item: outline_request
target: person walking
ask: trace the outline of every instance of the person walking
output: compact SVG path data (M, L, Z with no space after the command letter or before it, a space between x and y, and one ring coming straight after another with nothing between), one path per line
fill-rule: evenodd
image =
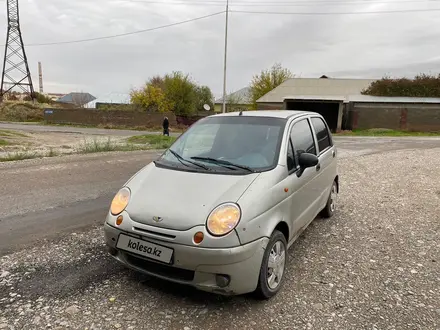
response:
M169 122L168 117L164 117L163 124L162 123L163 129L163 135L165 135L169 136Z

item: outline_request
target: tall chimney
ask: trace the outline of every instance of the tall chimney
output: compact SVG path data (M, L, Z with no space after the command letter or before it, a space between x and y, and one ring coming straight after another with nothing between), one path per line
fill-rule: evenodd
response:
M40 94L43 94L43 86L42 69L41 62L38 62L39 79L39 90Z

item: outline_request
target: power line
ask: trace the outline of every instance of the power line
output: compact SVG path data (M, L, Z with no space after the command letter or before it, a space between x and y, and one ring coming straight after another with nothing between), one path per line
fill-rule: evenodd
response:
M271 1L267 0L259 1L246 1L234 0L228 5L257 4L280 4L285 5L301 3L339 3L358 4L381 3L423 3L436 2L440 0L363 0L359 1L353 0L309 0L311 1L303 0L281 1ZM146 3L160 3L164 4L181 3L211 4L218 4L225 5L225 0L173 0L169 1L153 0L114 0L114 2L123 2Z
M167 28L192 22L215 16L225 13L224 11L214 13L178 22L160 26L131 32L112 35L99 37L75 40L45 43L35 43L29 44L26 46L46 46L68 44L80 43L115 38L132 35L144 33ZM377 14L411 13L418 12L427 12L440 11L440 8L435 8L431 9L423 9L401 10L358 12L281 12L259 11L230 10L228 11L232 13L253 14L278 15L308 15L312 16L317 15L354 15ZM6 45L0 45L3 47Z
M47 46L54 45L69 44L86 42L114 38L131 35L143 33L157 30L175 26L184 24L200 20L218 15L225 13L225 11L219 12L207 15L173 23L152 28L145 29L126 33L112 35L92 38L76 40L46 43L36 43L26 45L28 46Z
M434 8L430 9L424 9L402 10L379 11L349 12L280 12L258 11L253 11L233 10L229 11L235 13L256 14L282 15L312 15L310 16L317 15L353 15L376 14L386 14L403 13L426 12L440 11L440 8Z
M385 0L353 1L322 1L316 0L306 1L302 0L302 1L279 2L275 1L271 2L263 1L234 1L228 6L241 7L296 7L308 6L315 4L319 4L323 6L343 6L377 4L404 4L408 3L421 4L427 4L440 1L440 0L403 0L389 1ZM182 1L177 0L169 1L145 0L116 0L116 2L143 3L148 4L171 5L184 5L207 6L225 6L224 1L207 0L203 1L194 1L196 0Z

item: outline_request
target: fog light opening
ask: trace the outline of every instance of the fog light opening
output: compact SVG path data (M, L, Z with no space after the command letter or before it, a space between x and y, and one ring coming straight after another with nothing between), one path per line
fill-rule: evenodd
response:
M204 236L203 232L197 232L196 234L195 232L195 236L194 234L193 240L195 244L199 244L203 241L204 237Z
M227 275L220 274L216 274L216 283L219 287L223 288L228 286L230 282L230 277Z
M117 217L116 221L116 225L118 226L122 224L123 220L123 216L121 215Z

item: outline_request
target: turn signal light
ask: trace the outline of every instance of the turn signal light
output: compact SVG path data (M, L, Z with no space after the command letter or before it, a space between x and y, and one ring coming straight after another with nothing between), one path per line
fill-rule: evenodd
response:
M121 215L117 217L116 221L116 225L118 225L118 226L122 224L123 220L123 216Z
M203 232L199 232L195 233L195 234L193 239L195 244L199 244L203 241L204 237L204 236Z

